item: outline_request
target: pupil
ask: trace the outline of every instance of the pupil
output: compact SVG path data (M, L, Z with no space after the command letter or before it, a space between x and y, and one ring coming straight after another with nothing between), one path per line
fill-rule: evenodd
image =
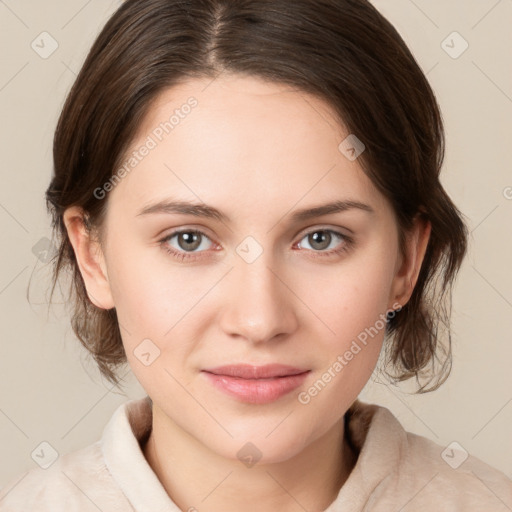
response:
M317 231L319 232L315 232L312 236L314 244L315 243L320 243L320 247L316 247L320 249L325 249L329 244L331 235L325 231ZM327 240L327 243L324 242Z
M184 242L185 247L182 248L190 249L194 249L198 247L199 245L198 241L199 237L196 233L181 233L181 237Z

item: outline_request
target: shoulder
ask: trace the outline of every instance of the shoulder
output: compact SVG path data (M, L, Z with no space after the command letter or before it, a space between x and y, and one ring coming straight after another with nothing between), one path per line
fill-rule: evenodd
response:
M469 453L456 441L444 446L425 437L406 431L390 411L384 407L358 402L358 406L366 413L366 422L369 426L364 444L366 448L366 468L382 467L372 497L375 505L382 504L384 508L376 506L374 510L385 510L386 506L398 506L404 512L416 510L457 511L469 512L487 510L510 512L512 508L512 480L503 473Z
M113 511L132 510L128 508L122 508L121 504L126 502L111 476L105 463L101 447L101 440L79 450L60 456L47 470L37 467L13 478L4 485L0 491L0 512L23 512L27 511L50 512L79 512L105 510Z
M432 501L431 495L438 495L444 503L450 502L465 510L512 510L512 480L503 473L480 459L470 454L456 441L451 442L446 447L426 438L407 431L406 436L406 444L407 454L401 466L402 475L413 474L424 483L425 489L423 502Z

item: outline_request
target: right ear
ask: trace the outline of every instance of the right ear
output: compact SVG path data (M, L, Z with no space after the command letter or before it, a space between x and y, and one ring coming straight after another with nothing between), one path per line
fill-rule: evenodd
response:
M89 298L93 304L102 309L112 309L114 304L102 249L99 242L86 227L84 212L82 208L73 206L66 209L63 215L63 219L69 239L73 247L78 266L86 287L87 293Z

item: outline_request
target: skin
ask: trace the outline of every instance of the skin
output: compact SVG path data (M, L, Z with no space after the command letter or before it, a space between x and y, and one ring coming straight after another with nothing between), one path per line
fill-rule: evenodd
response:
M65 222L91 301L99 307L116 308L129 365L153 402L153 430L143 453L174 502L183 510L236 511L275 511L324 510L336 497L357 459L344 438L343 416L371 376L382 347L384 328L307 404L300 404L297 394L310 388L365 329L376 324L381 314L410 300L430 234L430 224L418 219L407 237L406 253L399 254L396 217L388 201L380 194L363 172L357 160L349 161L337 147L349 133L337 123L328 105L313 96L253 77L224 75L213 81L194 79L162 92L146 117L130 150L140 147L155 128L192 95L199 103L107 196L108 206L101 245L83 229L81 209L72 206L65 213ZM244 403L215 389L200 370L225 364L250 363L259 365L277 362L311 370L303 386L267 405ZM173 213L137 215L146 206L168 198L207 203L229 216L230 222ZM290 216L298 209L349 199L370 205L374 213L353 209L290 224ZM177 236L163 243L162 239L181 228L195 228L204 233L199 248L191 249ZM254 238L264 252L249 264L235 250L248 235ZM160 355L146 367L133 352L145 338L160 349ZM249 441L263 454L257 464L247 468L237 457L238 451ZM352 245L335 235L322 246L307 234L332 230L353 238ZM195 255L197 259L181 260L165 251L165 244L179 252ZM344 247L344 253L327 255L330 250Z

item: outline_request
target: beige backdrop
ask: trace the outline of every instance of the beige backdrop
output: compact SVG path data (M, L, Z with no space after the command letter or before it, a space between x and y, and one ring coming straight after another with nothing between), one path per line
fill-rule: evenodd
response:
M455 441L471 453L512 477L512 274L509 267L512 260L512 175L509 156L512 143L512 0L375 0L375 5L390 19L409 45L429 79L441 103L447 130L447 152L442 181L461 211L468 217L472 235L470 252L463 267L454 294L454 365L450 379L435 393L413 396L406 393L407 386L395 387L370 381L360 398L387 406L408 430L427 437L444 447ZM46 441L61 455L97 441L115 408L128 399L146 395L128 369L126 395L106 384L78 344L60 307L47 314L45 295L49 225L43 195L51 176L53 132L62 103L95 36L119 3L102 0L0 0L2 62L0 71L1 145L0 230L1 234L0 303L0 372L1 486L12 477L37 465L31 455ZM31 304L25 296L31 278Z

